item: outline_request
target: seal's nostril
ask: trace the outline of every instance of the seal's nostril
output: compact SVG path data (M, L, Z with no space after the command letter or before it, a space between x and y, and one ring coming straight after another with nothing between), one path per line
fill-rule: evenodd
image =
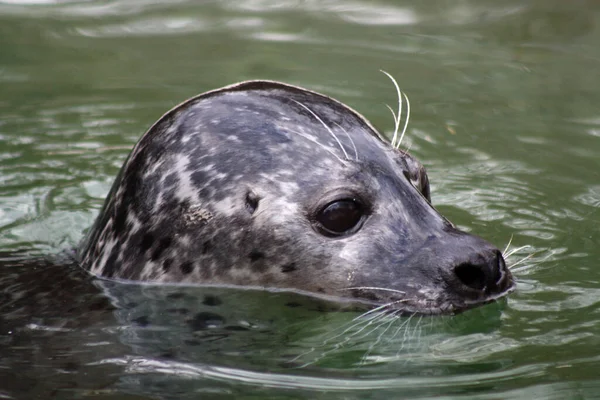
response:
M480 291L485 289L487 280L486 275L481 267L479 266L468 263L464 263L459 265L454 268L454 273L463 284L470 288Z
M471 260L457 265L453 270L456 278L464 285L471 289L488 294L501 292L505 290L510 286L512 281L510 272L507 267L500 251L496 250L487 254L479 254L477 258Z

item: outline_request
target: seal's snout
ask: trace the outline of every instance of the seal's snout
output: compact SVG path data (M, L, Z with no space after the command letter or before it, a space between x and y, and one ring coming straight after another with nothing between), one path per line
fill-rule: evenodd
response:
M471 291L475 294L480 295L491 295L503 293L510 287L512 280L510 273L499 250L492 250L476 256L472 260L458 264L453 270L455 276L462 285L466 287L467 291Z

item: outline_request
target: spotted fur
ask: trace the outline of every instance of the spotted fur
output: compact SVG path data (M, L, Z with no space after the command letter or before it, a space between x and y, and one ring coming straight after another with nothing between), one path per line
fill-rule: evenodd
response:
M358 113L331 98L300 88L271 81L249 81L202 94L185 102L167 113L145 133L135 146L111 189L100 215L80 248L80 263L93 274L110 278L202 284L225 284L285 288L381 303L386 302L411 310L434 313L459 310L490 301L506 293L514 284L498 250L482 239L457 230L430 205L428 178L422 165L407 153L394 148ZM328 200L343 197L357 198L367 205L368 214L359 232L336 239L322 235L314 227L314 215Z

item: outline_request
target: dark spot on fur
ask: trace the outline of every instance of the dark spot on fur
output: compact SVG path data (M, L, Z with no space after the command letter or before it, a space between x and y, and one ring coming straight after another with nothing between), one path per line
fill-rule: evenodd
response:
M167 187L173 186L178 184L179 183L179 179L177 174L178 173L174 172L167 175L164 180L164 185Z
M187 296L183 293L179 292L176 293L172 293L167 295L166 297L170 299L181 299Z
M125 208L122 204L118 209L119 210L117 214L114 219L114 223L112 231L117 233L121 233L123 230L125 226L126 220L126 212Z
M193 271L194 267L194 266L192 262L188 261L181 264L180 267L181 272L186 275L190 274Z
M194 186L198 187L202 187L207 182L209 177L208 177L206 172L198 170L193 172L190 176L192 182Z
M297 268L296 264L294 262L283 265L281 268L281 270L283 273L287 273L295 271Z
M221 316L217 314L208 312L199 312L187 322L194 332L195 331L220 327L224 325L225 319Z
M212 244L210 240L208 240L202 243L201 253L203 254L207 254L212 248Z
M285 304L285 306L293 308L296 308L301 306L301 304L297 302L289 302Z
M249 190L246 194L245 203L247 211L251 214L254 214L258 206L260 199L260 197L253 192Z
M259 251L255 249L254 251L253 249L249 255L251 262L255 262L265 257L264 253Z
M251 268L254 272L262 274L266 272L268 268L268 263L264 262L265 254L262 252L255 249L250 252L249 256L251 263ZM266 275L264 275L265 280L268 281L273 278Z
M151 261L155 261L160 258L160 257L164 251L170 247L172 243L172 239L169 237L165 237L160 240L158 246L154 250L151 256Z
M132 322L139 326L144 327L148 326L150 323L150 322L147 316L140 316L140 317L133 319L132 318Z
M220 298L216 296L212 295L205 295L202 304L208 306L217 306L222 304L222 302Z
M111 255L108 259L103 269L102 274L104 277L111 278L113 277L116 269L116 262L118 257L118 253L117 249L114 249Z
M190 202L188 199L184 199L184 200L177 201L176 206L174 207L178 207L180 211L179 212L180 215L184 214L189 210L190 206Z
M170 270L172 263L173 260L170 258L168 258L164 260L162 264L163 271L166 273Z
M140 252L143 253L147 250L153 245L154 241L154 236L150 233L146 233L143 237L140 244Z

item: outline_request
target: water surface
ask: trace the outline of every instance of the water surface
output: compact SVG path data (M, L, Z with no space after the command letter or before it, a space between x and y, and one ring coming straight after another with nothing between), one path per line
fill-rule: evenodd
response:
M600 167L600 6L594 1L311 1L168 1L0 0L0 251L0 398L92 398L97 399L214 398L347 399L432 398L472 399L591 398L600 392ZM394 123L385 105L396 102L394 89L380 69L393 73L412 102L411 122L403 144L428 167L434 205L454 223L502 247L523 248L510 258L519 288L508 300L453 317L357 318L359 312L298 295L213 288L163 287L94 280L69 263L63 252L76 246L97 214L117 172L137 138L170 107L201 92L246 79L276 79L329 94L361 112L389 136ZM60 265L31 259L42 254L60 257Z

